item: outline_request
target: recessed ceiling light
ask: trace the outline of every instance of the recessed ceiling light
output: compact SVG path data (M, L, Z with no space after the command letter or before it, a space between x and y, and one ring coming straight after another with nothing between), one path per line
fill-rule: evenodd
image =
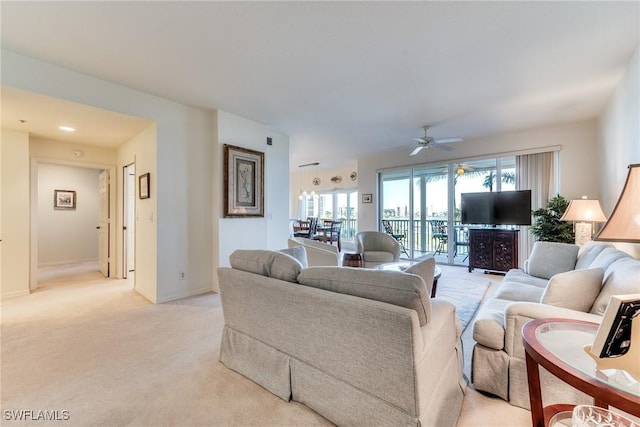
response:
M59 129L65 131L70 132L74 132L76 129L72 127L66 126L59 126Z

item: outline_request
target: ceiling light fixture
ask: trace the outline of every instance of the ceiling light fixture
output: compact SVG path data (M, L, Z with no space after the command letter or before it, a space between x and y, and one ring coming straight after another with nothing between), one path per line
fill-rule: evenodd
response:
M68 132L74 132L76 129L72 127L68 126L59 126L59 129Z

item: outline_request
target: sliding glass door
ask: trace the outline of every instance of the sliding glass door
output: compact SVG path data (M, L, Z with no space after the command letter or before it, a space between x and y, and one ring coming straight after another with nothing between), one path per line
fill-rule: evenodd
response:
M389 221L395 234L405 235L404 244L411 259L418 259L428 256L435 256L438 262L463 265L468 259L468 228L460 222L460 202L462 193L473 192L515 190L515 156L495 159L488 159L458 163L425 166L384 172L379 173L379 186L380 192L379 219ZM385 231L380 223L379 230Z

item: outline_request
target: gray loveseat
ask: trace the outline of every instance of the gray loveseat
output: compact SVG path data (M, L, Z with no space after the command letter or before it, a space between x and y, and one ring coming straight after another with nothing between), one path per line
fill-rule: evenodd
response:
M397 272L335 267L305 267L293 257L279 252L256 250L239 250L230 256L231 268L223 267L217 269L225 324L221 344L220 359L223 364L245 376L286 401L292 399L304 404L338 425L415 426L456 426L466 385L462 378L461 333L454 306L448 302L430 298L424 280L416 275Z
M636 293L640 292L640 261L606 243L590 242L580 248L575 245L537 241L523 269L515 269L508 272L493 298L481 307L474 323L473 336L476 342L473 353L472 380L475 389L496 395L514 405L529 409L528 386L524 351L521 332L523 325L534 318L566 318L600 323L611 295ZM556 403L592 403L589 398L541 369L543 400L545 405Z

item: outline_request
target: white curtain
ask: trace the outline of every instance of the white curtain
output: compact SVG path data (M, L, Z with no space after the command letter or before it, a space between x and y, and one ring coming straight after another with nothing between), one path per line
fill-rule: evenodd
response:
M531 190L532 194L532 211L547 206L548 200L556 195L558 190L555 174L556 166L555 157L555 152L543 152L543 153L520 155L516 156L516 190ZM529 232L529 227L522 226L519 237L519 263L521 267L523 263L529 256L536 237Z

